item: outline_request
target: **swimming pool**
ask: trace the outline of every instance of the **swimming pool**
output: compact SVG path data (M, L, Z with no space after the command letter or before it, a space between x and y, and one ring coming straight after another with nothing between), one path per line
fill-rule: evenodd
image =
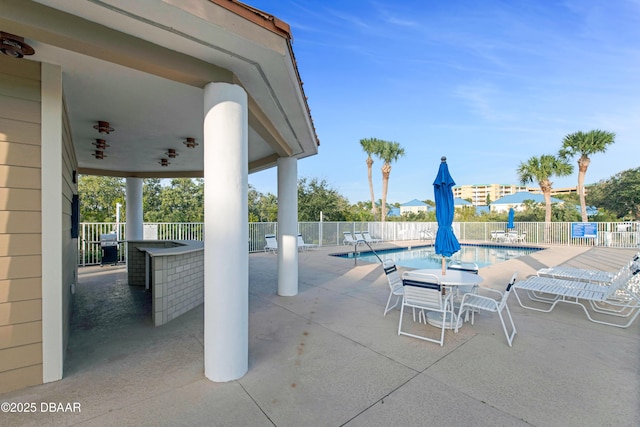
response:
M543 249L544 248L530 248L484 245L477 245L461 244L461 248L459 252L453 255L450 259L466 262L475 262L479 268L533 253ZM442 256L435 254L433 245L404 248L398 248L375 251L381 259L392 259L396 264L400 266L419 269L440 267L442 262ZM373 263L378 263L380 262L374 253L370 251L362 251L357 256L358 261ZM344 253L342 254L333 254L336 256L353 259L353 253Z

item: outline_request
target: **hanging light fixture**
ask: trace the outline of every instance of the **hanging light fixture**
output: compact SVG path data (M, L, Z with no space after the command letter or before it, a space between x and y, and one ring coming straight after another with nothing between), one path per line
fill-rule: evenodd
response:
M114 131L114 129L110 126L109 122L103 121L98 121L98 123L92 127L97 130L99 131L97 132L104 133L109 134L109 133Z
M164 167L167 167L170 163L167 158L164 158L160 159L160 160L159 164Z
M10 33L0 32L0 52L6 55L16 58L22 58L26 55L33 55L35 52L31 46L24 42L24 38L22 37L11 34Z
M103 139L96 139L92 144L96 146L96 149L101 150L103 150L109 147L110 145L106 143L107 142Z
M174 159L179 155L176 151L175 149L168 149L168 150L165 154L170 158Z
M91 154L97 159L103 159L107 157L104 153L104 151L100 150L95 150L95 152Z
M184 144L189 148L195 148L198 144L195 140L195 138L189 137L188 136L184 142L183 140L183 144Z

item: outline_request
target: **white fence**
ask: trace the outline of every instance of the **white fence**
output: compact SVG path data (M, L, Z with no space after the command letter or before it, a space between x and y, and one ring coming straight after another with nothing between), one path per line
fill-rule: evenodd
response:
M537 222L515 222L515 230L520 234L527 234L524 243L531 244L541 244L635 248L640 247L640 227L638 222L602 222L589 224L596 227L595 237L575 238L572 233L573 223L563 222L555 222L548 224ZM419 240L428 230L435 235L438 223L417 222L300 222L298 228L305 242L326 246L343 245L343 232L368 231L374 237L388 241ZM99 264L101 259L100 234L104 234L116 232L120 240L124 240L126 223L81 223L78 244L78 265L88 265ZM172 240L204 240L204 223L144 223L145 239ZM506 230L507 222L455 222L453 226L458 239L462 241L478 241L491 242L492 231ZM277 234L277 222L249 223L249 252L263 251L265 245L264 234ZM126 258L126 245L119 245L119 259L123 262Z

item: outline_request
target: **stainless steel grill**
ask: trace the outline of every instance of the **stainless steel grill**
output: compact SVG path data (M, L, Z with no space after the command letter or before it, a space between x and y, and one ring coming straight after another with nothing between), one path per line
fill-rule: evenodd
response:
M117 264L118 260L118 242L116 233L111 233L107 234L100 234L100 244L102 251L102 258L101 263L102 265L109 264Z

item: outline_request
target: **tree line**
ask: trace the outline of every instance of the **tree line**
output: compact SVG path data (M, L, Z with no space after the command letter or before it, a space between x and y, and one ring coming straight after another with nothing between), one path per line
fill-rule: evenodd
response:
M204 222L204 179L177 178L171 180L143 179L143 206L145 222ZM382 200L351 203L324 179L310 178L300 178L298 182L298 199L299 221L319 221L321 212L325 221L374 221L372 205L380 207ZM589 219L594 221L640 220L640 167L620 172L607 179L587 187L586 204L598 207L598 213ZM125 181L121 178L81 175L79 179L81 222L116 222L116 203L123 204L120 222L125 222ZM250 185L248 193L249 222L277 222L277 196L270 193L262 193ZM576 194L555 196L565 200L565 204L551 204L551 221L575 222L581 220L581 215L574 207L580 202ZM478 214L473 206L456 209L456 221L474 221L505 222L508 214L491 212ZM515 220L521 222L541 222L545 220L546 208L543 204L525 200L523 212L516 212ZM435 222L435 214L433 210L428 212L408 213L399 217L387 218L388 221L420 221ZM386 208L399 207L399 203L387 204ZM424 200L431 206L435 206L432 200Z

